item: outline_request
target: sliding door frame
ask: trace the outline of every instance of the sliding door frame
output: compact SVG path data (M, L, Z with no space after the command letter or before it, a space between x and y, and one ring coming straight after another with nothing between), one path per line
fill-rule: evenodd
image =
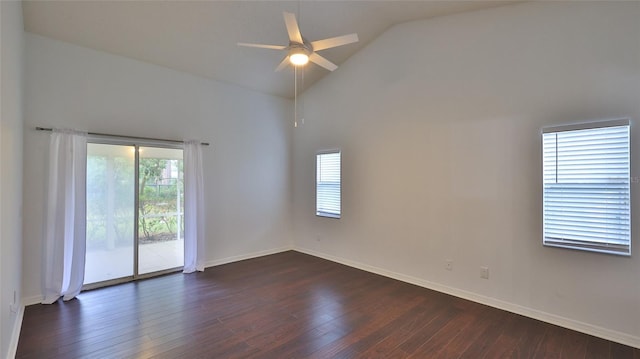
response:
M134 148L134 203L133 254L133 275L83 285L82 290L89 290L158 276L178 272L183 270L183 266L175 267L143 274L139 274L139 203L140 185L139 181L140 147L149 147L184 150L183 144L168 141L145 139L135 140L110 136L90 135L87 140L87 144L100 144L126 146Z

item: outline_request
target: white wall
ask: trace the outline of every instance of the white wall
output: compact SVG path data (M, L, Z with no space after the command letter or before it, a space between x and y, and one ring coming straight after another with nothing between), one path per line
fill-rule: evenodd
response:
M640 347L640 220L633 216L633 254L630 258L542 247L541 141L539 131L544 125L622 118L632 119L632 175L640 175L640 10L639 2L539 2L515 5L403 24L393 27L312 88L304 96L305 125L294 133L294 224L296 248L312 253ZM314 156L317 150L340 148L343 152L343 217L339 220L314 217ZM633 213L640 213L640 187L634 182L632 191ZM490 280L479 279L479 266L490 267ZM453 272L444 270L444 259L454 260Z
M23 35L22 4L18 1L0 1L1 46L0 75L1 90L0 115L0 278L0 358L11 356L17 345L17 336L20 325L20 314L22 310L20 305L21 291L22 210L23 108ZM14 291L16 302L14 304Z
M68 44L26 33L26 101L24 195L25 216L24 235L24 294L29 303L39 298L41 283L41 245L47 149L49 134L33 130L36 126L73 128L95 132L173 139L196 138L213 144L202 149L206 188L207 261L212 264L248 255L267 252L291 246L290 210L291 198L290 183L291 101L258 93L235 86L196 77L153 65Z

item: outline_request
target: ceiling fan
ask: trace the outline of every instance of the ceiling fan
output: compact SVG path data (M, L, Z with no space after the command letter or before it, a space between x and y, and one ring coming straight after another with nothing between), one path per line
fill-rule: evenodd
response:
M317 53L319 51L352 43L357 42L358 38L356 33L310 42L302 36L294 13L283 12L283 15L289 38L289 45L272 45L245 43L238 43L239 46L262 48L287 51L287 55L277 67L276 71L282 70L290 63L295 66L301 66L306 64L310 61L330 71L334 71L338 66L328 60Z

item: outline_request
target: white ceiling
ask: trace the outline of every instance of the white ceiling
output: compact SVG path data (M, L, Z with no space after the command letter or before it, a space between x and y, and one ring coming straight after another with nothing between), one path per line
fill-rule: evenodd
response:
M35 1L25 0L23 4L25 31L79 45L159 65L200 76L238 85L278 96L293 97L293 70L289 68L281 72L273 72L284 56L284 52L264 49L238 47L236 42L244 42L288 45L288 38L282 15L283 11L297 13L302 34L311 41L356 32L361 42L319 52L326 58L339 65L394 24L420 19L508 4L509 1L368 1L216 1ZM305 69L304 89L330 72L312 64Z

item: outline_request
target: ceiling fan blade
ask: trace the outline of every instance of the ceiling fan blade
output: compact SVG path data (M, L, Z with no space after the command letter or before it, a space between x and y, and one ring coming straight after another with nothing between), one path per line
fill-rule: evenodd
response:
M303 44L302 36L294 13L283 12L285 23L289 37L290 41L298 43Z
M311 45L314 51L318 51L357 42L359 41L358 36L356 33L351 34L330 38L311 42Z
M275 72L277 72L283 70L289 63L289 56L285 56L285 57L282 61L277 67L275 70Z
M334 64L325 58L321 56L316 53L311 53L313 54L309 55L309 60L318 65L330 71L334 71L338 66Z
M250 43L237 43L238 46L248 47L261 48L279 50L283 50L287 48L286 46L278 45L255 44Z

